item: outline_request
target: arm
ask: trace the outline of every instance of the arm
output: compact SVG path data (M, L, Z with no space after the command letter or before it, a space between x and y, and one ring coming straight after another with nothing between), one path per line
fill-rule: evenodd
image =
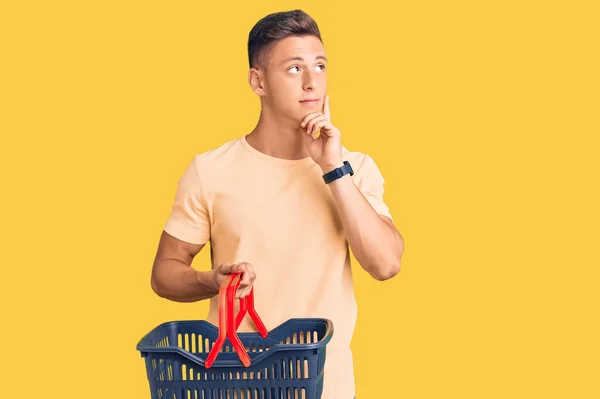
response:
M378 214L348 174L329 184L343 227L348 243L357 260L366 271L377 280L386 280L396 275L400 269L400 261L404 248L403 240L390 218ZM329 107L329 98L326 94L322 112L317 112L306 115L300 124L300 128L303 133L305 145L311 157L321 168L324 174L342 165L342 156L341 133L331 122L331 115ZM314 136L320 129L320 135Z
M160 240L156 256L152 267L151 284L152 288L156 294L164 298L179 302L192 302L210 298L218 293L218 288L210 272L200 272L191 267L195 255L199 253L205 245L191 244L180 240L163 231Z
M163 230L152 269L151 286L154 292L161 297L178 302L193 302L208 299L218 294L222 282L232 273L237 272L242 273L242 279L235 298L243 298L249 294L256 277L252 265L246 262L242 262L235 264L222 264L209 271L203 272L190 267L195 256L204 248L205 244L191 244L173 237Z
M349 175L345 175L329 184L343 227L349 245L358 262L371 276L378 280L386 280L396 275L400 269L400 262L404 247L403 239L390 218L378 214L364 196ZM323 167L323 173L328 172L341 165Z
M188 242L193 239L195 243L207 242L210 238L209 218L203 198L198 171L198 158L194 157L179 180L171 215L167 223L167 231L176 232L177 238L163 230L160 239L152 269L151 286L157 295L167 299L179 302L192 302L210 298L218 293L218 289L215 285L210 272L199 272L190 266L194 258L203 248L205 244L195 244Z

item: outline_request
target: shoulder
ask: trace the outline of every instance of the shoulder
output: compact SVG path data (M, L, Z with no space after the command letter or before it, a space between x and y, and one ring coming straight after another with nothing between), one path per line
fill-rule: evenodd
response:
M238 143L238 139L234 139L220 145L204 152L194 154L191 159L187 164L186 168L179 180L179 185L182 190L200 190L205 191L208 183L215 177L218 178L219 176L228 165L235 165Z
M237 153L240 139L238 138L226 142L214 148L204 152L196 154L195 157L196 162L204 163L204 164L229 160L233 156Z
M374 173L379 174L379 170L375 161L372 156L364 152L348 150L346 147L342 147L342 153L343 159L349 162L356 176L360 177L364 176L368 176Z
M195 154L193 157L192 163L200 175L210 171L215 171L234 162L239 151L240 143L239 144L240 139L236 138L204 152Z

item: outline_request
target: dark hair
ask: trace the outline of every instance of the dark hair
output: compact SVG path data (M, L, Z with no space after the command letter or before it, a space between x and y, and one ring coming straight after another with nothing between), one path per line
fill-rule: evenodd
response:
M296 10L273 13L266 16L257 22L250 32L248 42L248 58L250 67L266 68L267 62L267 54L277 42L285 38L293 36L304 36L311 35L316 37L322 42L321 34L316 22L307 14L303 10L296 9Z

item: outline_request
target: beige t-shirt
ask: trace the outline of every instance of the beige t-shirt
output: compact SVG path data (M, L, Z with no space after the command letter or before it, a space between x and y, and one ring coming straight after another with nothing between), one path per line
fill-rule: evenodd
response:
M164 228L166 232L179 239L194 244L204 244L210 240L213 265L246 261L252 265L257 275L254 285L256 309L267 329L271 330L291 318L302 317L331 319L334 326L334 336L327 346L322 399L352 399L355 394L353 362L350 346L357 315L357 309L352 280L349 249L329 186L324 183L321 169L310 157L298 160L287 160L273 157L255 150L242 136L215 149L195 156L179 181L171 214ZM343 147L343 159L349 161L354 171L352 178L369 202L379 214L392 217L383 199L383 179L373 159L365 154L349 151ZM218 325L218 296L210 298L209 322ZM251 319L246 317L237 331L256 331Z

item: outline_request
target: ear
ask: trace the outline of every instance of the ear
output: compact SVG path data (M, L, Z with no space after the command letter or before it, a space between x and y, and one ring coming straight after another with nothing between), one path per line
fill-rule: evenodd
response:
M262 72L256 68L250 68L248 76L248 80L250 85L252 89L257 95L262 96L264 95L264 80Z

